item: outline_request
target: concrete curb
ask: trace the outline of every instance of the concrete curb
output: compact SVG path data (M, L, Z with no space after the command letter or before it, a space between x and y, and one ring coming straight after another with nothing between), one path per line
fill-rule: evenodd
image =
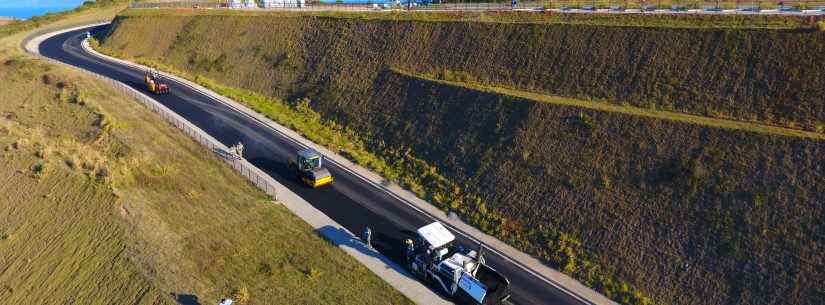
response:
M459 234L471 240L484 243L490 251L495 252L516 266L577 299L585 304L596 305L618 305L618 304L567 275L549 267L537 259L467 224L459 219L449 217L447 213L428 202L418 197L413 193L369 170L324 147L314 143L292 130L275 122L263 115L235 101L220 95L196 83L169 73L158 71L162 75L203 93L281 134L300 146L312 148L320 152L330 162L360 178L374 187L383 191L421 213L443 223L455 233ZM91 53L106 59L141 69L149 69L149 67L101 54L93 50L86 50Z
M452 304L422 284L402 267L396 264L380 253L366 246L357 237L342 226L325 215L303 199L267 175L267 182L275 184L278 201L299 217L312 226L319 234L351 256L379 277L417 304ZM122 90L145 103L149 102L148 106L199 142L213 150L217 149L227 151L224 145L197 127L145 94L116 81L86 70L78 69L84 72L111 82L113 86ZM35 34L25 40L23 46L26 51L41 58L45 57L39 55L38 46L45 40L60 34L92 26L108 24L110 22L104 22L55 31L45 34ZM261 171L243 159L230 161L222 158L249 179L242 169L249 167L256 171ZM103 58L109 59L89 48L87 41L83 41L83 48L91 54ZM250 181L260 187L257 180ZM61 62L46 58L48 60L66 65Z

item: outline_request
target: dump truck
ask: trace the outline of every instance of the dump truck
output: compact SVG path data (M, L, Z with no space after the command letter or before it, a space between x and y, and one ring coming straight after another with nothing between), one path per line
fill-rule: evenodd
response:
M311 187L316 188L333 182L333 178L329 170L323 167L323 158L320 153L312 149L305 149L298 152L295 160L290 160L290 166L295 172L298 180Z
M473 250L454 244L455 236L439 222L435 222L417 229L415 240L411 239L404 240L406 248L405 254L406 264L412 273L422 281L448 296L457 304L489 305L502 304L510 297L509 290L510 284L508 279L496 270L486 265L483 256L483 245L479 243L478 250Z
M169 93L169 86L165 83L163 83L159 74L157 71L150 71L152 70L146 72L144 79L145 84L149 92L160 95L167 94Z

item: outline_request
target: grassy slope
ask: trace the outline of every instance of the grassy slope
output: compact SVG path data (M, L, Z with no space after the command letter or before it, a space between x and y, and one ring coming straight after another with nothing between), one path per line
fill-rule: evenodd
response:
M822 168L821 135L807 133L801 138L779 136L799 133L751 124L755 133L702 126L713 119L662 121L650 113L670 113L618 105L621 111L600 112L612 106L572 107L589 102L546 97L510 89L486 90L487 81L477 75L518 75L496 79L495 86L526 82L533 89L547 84L524 71L549 67L541 63L559 51L533 52L530 59L517 64L500 55L508 44L525 48L526 36L513 36L521 31L510 24L387 22L380 14L365 23L357 13L345 19L300 17L290 14L274 18L254 17L234 18L210 11L209 18L153 17L154 13L130 11L104 45L118 52L167 65L200 78L202 82L308 134L314 140L340 149L446 208L457 210L474 224L530 252L627 303L639 302L637 292L621 283L627 281L662 304L757 304L778 302L813 305L822 302L825 290L817 284L823 262L815 250L822 246ZM697 35L738 37L733 46L779 40L797 46L797 39L821 43L820 34L779 32L701 31L584 27L594 35L605 37L620 30L646 41L673 42L665 34ZM311 96L313 109L338 122L338 132L319 128L320 117L304 103L288 105L261 95L208 82L204 75L226 84L276 96ZM491 52L472 52L478 59L438 52L469 44ZM565 64L551 65L552 69L576 69L586 53L564 53ZM529 32L578 31L575 27L529 27ZM414 76L421 72L454 81L444 82ZM744 47L737 56L751 56L756 49ZM469 67L471 72L455 73L454 65ZM141 43L146 36L157 43L150 48ZM821 101L808 100L809 107L821 107ZM493 40L479 33L498 33ZM401 74L386 67L412 71ZM661 84L656 74L650 86ZM537 98L547 103L537 103L523 98ZM716 51L730 54L721 44ZM161 10L160 15L179 14Z
M197 56L172 52L173 60L208 70L211 77L218 78L222 67L235 67L248 58L277 69L278 75L269 75L264 69L239 79L248 88L271 94L293 94L282 90L308 89L292 86L296 80L329 83L361 95L375 74L388 65L416 73L432 74L448 80L468 81L521 90L703 115L772 124L816 131L825 131L825 108L818 102L823 95L821 62L825 61L825 32L788 30L689 29L665 27L642 28L581 26L575 21L554 21L550 27L540 20L526 23L503 22L516 16L481 15L469 20L505 20L500 22L462 22L448 14L431 14L421 18L430 22L412 22L384 13L367 20L324 15L320 18L298 18L299 14L286 14L275 19L259 14L247 17L260 28L248 28L217 12L211 12L189 24L184 16L158 22L175 29L185 23L192 33L210 33L216 37L227 35L240 42L263 36L263 41L232 46L221 42L199 45L199 38L180 36L176 43L182 48L200 50ZM137 54L156 56L164 50L132 44L124 49ZM324 56L359 58L326 66ZM585 24L612 24L614 16L604 19L586 20ZM127 14L153 18L147 10L138 10ZM436 44L422 44L421 41L440 41ZM539 19L542 14L526 14ZM303 44L303 48L296 48L295 42ZM128 27L119 34L128 35ZM276 33L267 29L285 29Z
M236 288L247 287L253 304L411 304L408 300L344 253L318 237L309 226L258 191L216 157L134 101L74 70L29 58L17 50L23 33L0 39L0 114L0 145L3 149L0 161L0 210L5 216L0 223L0 296L15 304L174 304L169 293L196 296L201 304L213 304ZM61 20L57 24L73 24L114 15L118 9L95 10Z

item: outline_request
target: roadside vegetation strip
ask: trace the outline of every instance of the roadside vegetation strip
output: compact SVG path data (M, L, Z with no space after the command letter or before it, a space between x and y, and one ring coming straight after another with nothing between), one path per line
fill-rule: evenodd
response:
M591 101L555 96L506 88L453 81L438 79L433 75L415 74L396 69L392 70L398 73L448 85L516 97L531 101L578 107L600 111L612 112L693 124L704 126L752 132L773 135L806 138L818 140L825 140L825 132L815 132L743 121L708 117L676 112L642 108L629 105L619 105L607 102Z

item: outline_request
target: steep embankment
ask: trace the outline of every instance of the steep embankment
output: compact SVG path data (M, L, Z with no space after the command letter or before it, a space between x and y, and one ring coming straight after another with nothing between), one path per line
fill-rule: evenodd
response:
M130 54L155 57L168 56L169 62L197 69L216 79L232 72L232 84L272 94L301 93L304 83L345 88L352 94L363 94L378 71L390 66L417 73L435 74L448 79L477 82L567 96L580 97L722 117L727 117L814 129L825 126L825 109L820 101L825 89L821 63L825 61L825 33L796 30L758 30L598 27L592 26L465 22L404 22L339 18L290 18L203 16L199 18L162 18L156 21L164 25L153 32L137 29L136 35L146 34L153 44L127 43L132 27L121 28L112 44Z
M463 81L573 96L611 99L604 102L625 103L771 123L812 127L824 121L822 65L825 36L819 32L608 27L470 22L418 22L290 15L264 16L162 16L133 12L119 18L103 46L125 55L157 61L193 75L204 75L225 84L291 100L308 95L316 112L359 133L369 150L412 177L411 187L438 204L459 212L465 219L627 303L633 302L622 282L628 282L660 304L819 304L825 298L823 258L819 253L825 242L823 220L825 146L817 139L731 130L527 100L462 85ZM430 75L459 83L434 80L421 75Z

